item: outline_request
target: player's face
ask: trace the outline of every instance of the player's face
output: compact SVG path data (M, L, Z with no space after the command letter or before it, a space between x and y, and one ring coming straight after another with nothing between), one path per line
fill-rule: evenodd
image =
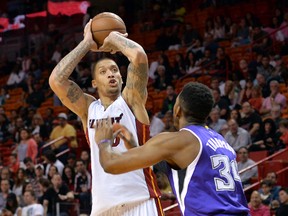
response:
M114 61L109 59L106 59L101 61L97 64L95 74L95 78L92 82L93 87L97 88L99 93L101 94L101 93L105 95L108 94L115 94L115 93L119 94L121 90L122 86L122 78L119 69L117 65Z

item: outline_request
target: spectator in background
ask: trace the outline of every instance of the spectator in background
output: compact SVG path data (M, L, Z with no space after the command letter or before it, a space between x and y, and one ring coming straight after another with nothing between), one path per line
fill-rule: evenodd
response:
M17 154L15 153L11 153L11 155L9 157L9 169L13 177L14 175L15 177L15 173L16 175L18 168L19 170L20 165L19 161L17 159Z
M32 84L32 80L31 79L27 79L29 93L26 99L27 104L32 107L35 108L39 108L41 105L45 100L45 94L43 89L39 81L35 80ZM32 86L33 84L33 88Z
M42 139L47 140L49 136L49 134L47 132L46 125L45 125L42 117L41 114L37 113L33 116L32 121L31 127L32 135L37 134L39 134Z
M68 202L73 200L74 198L73 192L69 190L69 188L64 184L63 183L62 178L60 174L54 174L51 180L52 184L52 187L47 189L46 193L44 193L43 200L43 204L45 211L47 208L47 210L44 215L50 216L55 215L56 215L56 203L60 203L60 215L63 216L68 216L68 206L64 204L65 205L61 204L62 203Z
M261 191L261 192L259 191L262 202L262 204L266 205L266 206L270 207L272 200L272 196L271 192L272 186L272 182L268 180L264 180L260 183Z
M279 197L281 205L277 210L276 212L276 216L286 216L288 211L288 188L281 188L279 191Z
M272 195L272 200L279 200L279 192L281 188L281 186L277 185L277 175L276 173L272 171L273 172L268 172L266 175L265 180L270 180L272 183L272 189L270 191Z
M230 110L229 105L226 99L222 98L221 95L220 89L219 88L217 89L213 89L212 92L214 100L214 103L213 108L219 108L220 110L220 118L224 119L228 119L229 114Z
M242 18L239 23L236 36L233 40L233 46L236 46L248 44L250 43L249 34L249 28L245 19L246 18Z
M263 117L271 115L271 109L273 105L277 104L281 106L281 110L285 109L286 107L286 97L282 94L280 93L279 88L279 82L275 80L271 80L269 84L271 93L270 96L266 97L263 102L262 106L260 110L260 113L262 116Z
M262 139L256 142L254 142L252 146L255 146L252 148L259 150L268 150L269 152L269 154L273 154L277 149L279 137L279 132L276 132L276 128L277 130L275 123L272 119L268 118L263 121L264 129L263 135Z
M219 71L217 74L217 75L221 75L219 76L226 74L227 70L229 73L232 69L232 63L230 57L225 53L225 49L222 47L218 47L217 49L216 58L215 69Z
M173 116L173 112L171 111L167 111L164 116L163 120L165 125L163 132L173 132L177 131L177 130L174 125Z
M220 131L225 124L226 124L226 120L220 118L220 110L217 108L213 108L210 113L207 124L210 128L219 133L220 133Z
M165 173L161 171L158 171L156 174L157 180L157 184L161 192L161 200L168 200L166 199L174 200L176 199L175 195L174 195L172 190L168 179Z
M7 140L8 139L12 137L10 133L9 132L9 121L6 115L4 114L0 114L0 142L6 142Z
M261 88L262 93L262 97L266 98L267 97L269 96L271 92L270 93L270 88L268 84L264 75L260 73L257 73L256 78L256 85L260 86Z
M282 116L281 106L277 104L274 104L271 109L271 116L270 116L267 118L271 118L274 122L276 126L277 130L279 127L279 123L284 119L280 116Z
M232 80L226 80L224 88L224 95L221 97L228 102L226 103L228 104L230 109L236 108L237 103L239 100L239 93L240 91L238 87L234 84Z
M50 134L52 130L53 122L55 120L54 116L54 112L53 108L48 107L45 111L45 114L43 119L46 126L47 132L49 134Z
M18 216L18 212L20 211L21 207L19 207L18 201L16 195L13 193L9 193L7 197L7 199L5 209L11 212L13 216ZM3 211L2 212L3 214Z
M84 163L86 167L86 168L90 173L91 171L91 165L90 154L88 150L82 150L80 157L80 158Z
M48 173L48 177L47 175L48 180L50 180L51 182L51 180L53 176L53 175L58 174L59 174L57 167L55 165L51 165L49 168Z
M13 68L10 74L6 84L8 89L14 88L21 87L24 91L27 90L27 86L25 82L26 76L25 72L20 69L20 63L16 64Z
M270 63L270 59L269 55L263 55L261 62L261 63L257 68L257 73L263 74L262 75L266 78L264 79L268 79L271 76L274 69L274 68Z
M257 85L255 86L253 86L251 90L251 97L248 101L254 110L258 113L260 113L260 110L262 106L264 99L262 96L262 90L261 86Z
M59 174L62 175L64 167L63 163L59 160L57 158L55 153L51 150L47 150L43 156L43 158L47 165L46 164L45 176L48 176L48 172L50 167L51 166L53 165L57 167Z
M26 177L25 169L21 168L19 168L14 179L15 179L14 184L12 190L13 193L17 196L18 200L21 200L20 196L21 198L22 196L23 188L26 183L27 178Z
M9 181L9 186L10 188L8 189L12 189L13 185L14 185L14 181L9 170L9 167L4 166L3 168L2 166L1 173L1 180L5 180L4 179Z
M257 141L261 139L262 137L262 120L259 114L254 111L249 102L244 102L242 105L241 121L241 125L239 125L250 133L252 143Z
M4 105L6 101L6 100L10 98L10 96L6 89L7 88L2 87L0 91L0 106Z
M172 71L173 79L176 80L181 77L185 75L186 73L185 62L182 54L181 53L177 53L175 56L174 64L172 68Z
M272 42L271 39L266 32L261 29L261 26L256 24L253 28L252 33L252 40L253 46L252 50L256 52L267 52L270 47Z
M1 188L0 197L0 210L4 210L2 209L5 208L8 196L10 192L10 187L9 180L7 179L1 179L0 184L0 190Z
M197 75L199 76L200 71L196 71L200 68L195 65L196 61L194 53L191 51L190 51L186 54L185 61L185 66L186 74L192 74L197 76Z
M25 173L28 180L29 178L29 181L35 178L36 177L35 170L35 165L33 161L30 157L26 157L23 162L24 162L25 168Z
M266 206L262 204L260 195L258 191L253 191L250 198L250 203L249 201L248 205L250 212L251 216L270 216L270 211L269 207Z
M87 170L83 161L81 160L77 160L76 165L76 174L75 179L74 194L79 198L80 202L80 213L84 213L89 214L91 210L91 182L92 178L90 173Z
M147 112L149 117L150 123L150 137L152 137L160 133L164 130L164 126L165 126L162 120L155 115L153 114L151 110L148 110Z
M233 119L229 119L231 120L228 120L229 131L226 133L225 138L226 140L236 152L242 147L249 147L251 144L251 140L249 132L242 128L238 126L238 123Z
M172 78L169 73L163 65L159 65L157 68L157 76L153 85L154 85L154 89L157 91L161 91L166 89L167 87L168 86L172 84Z
M159 117L162 118L163 118L163 117L168 110L169 112L169 110L173 112L173 108L176 101L177 95L174 89L173 85L169 85L168 87L167 85L166 92L166 97L163 102L161 112L159 113Z
M274 70L272 72L271 77L270 75L269 80L276 80L280 83L287 83L288 77L288 71L283 61L281 56L279 55L275 55L274 58L275 63Z
M151 63L149 67L149 78L153 83L156 78L157 73L156 75L157 68L159 65L163 65L167 67L168 66L169 68L170 64L169 66L169 60L167 56L167 55L163 54L165 53L163 51L160 55L159 53L157 60L152 62Z
M239 109L234 108L234 109L231 110L230 114L229 119L233 119L238 123L236 124L241 125L241 114L239 110Z
M187 47L194 43L198 38L199 40L199 35L197 31L198 30L193 29L191 23L186 23L185 26L184 32L182 38L182 45L183 47Z
M200 67L202 67L206 69L210 69L208 68L212 65L211 64L214 60L214 59L211 54L211 50L209 48L205 48L203 56L196 61L195 66ZM212 79L214 78L213 76Z
M37 203L37 200L35 194L33 190L26 190L24 193L24 201L26 205L26 206L21 209L20 211L22 214L23 215L28 215L39 216L44 215L44 209L42 205Z
M238 104L242 105L245 102L252 98L253 81L253 80L249 78L247 79L246 80L245 87L240 90L239 99Z
M237 151L238 159L239 157L238 168L239 172L244 169L250 166L255 164L255 161L251 160L249 157L249 152L247 148L246 147L242 147ZM251 184L251 179L258 176L258 169L256 165L255 167L240 174L241 181L243 185L243 187L245 187Z
M31 158L34 163L35 161L38 153L38 149L36 141L31 136L30 132L27 128L24 128L20 129L20 141L14 151L17 152L18 158L18 160L20 163L24 161L24 158L29 157Z
M69 153L67 157L67 165L69 165L71 167L75 167L76 165L76 155L73 153Z
M279 124L279 130L281 133L280 140L283 145L284 149L287 145L288 147L288 120L286 119L284 119L280 121Z
M59 113L58 116L59 125L53 128L53 129L50 135L50 140L53 140L62 136L63 136L67 139L63 139L59 141L58 141L51 145L51 148L56 154L61 152L69 148L76 148L78 145L76 138L77 137L75 128L70 124L66 121L68 120L67 114L63 113ZM59 159L64 163L66 163L67 157L67 155L63 154Z
M76 166L72 167L68 165L65 165L63 172L62 179L64 183L68 186L69 190L74 191L75 177L75 167L77 170L77 167Z

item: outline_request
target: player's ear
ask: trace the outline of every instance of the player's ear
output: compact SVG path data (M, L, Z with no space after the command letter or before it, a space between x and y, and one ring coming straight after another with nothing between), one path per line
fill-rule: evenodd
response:
M176 107L175 108L175 115L177 118L178 120L180 118L181 114L181 108L182 107L178 106Z
M93 88L97 88L97 84L96 80L93 79L91 82Z

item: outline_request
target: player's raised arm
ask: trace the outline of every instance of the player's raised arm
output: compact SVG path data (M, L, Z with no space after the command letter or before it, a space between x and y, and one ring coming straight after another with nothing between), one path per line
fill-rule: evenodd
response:
M103 47L98 48L106 51L108 50L113 52L118 51L122 52L125 56L129 59L130 63L128 67L127 76L126 86L122 93L123 96L126 101L131 107L135 115L138 119L144 123L148 123L146 120L140 119L138 114L139 110L144 110L147 97L148 70L148 61L147 56L143 48L137 43L125 37L124 35L117 32L111 32L108 37L104 41Z
M94 98L85 94L77 84L69 79L69 77L77 65L80 61L93 46L95 46L95 42L93 42L92 35L90 29L91 21L85 26L84 33L84 39L69 53L59 62L53 70L49 78L49 84L51 88L59 98L65 106L66 106L75 113L82 119L86 119L87 111L89 105Z

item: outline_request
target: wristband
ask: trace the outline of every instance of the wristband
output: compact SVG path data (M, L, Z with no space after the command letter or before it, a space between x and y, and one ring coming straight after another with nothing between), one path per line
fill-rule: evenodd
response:
M108 143L111 144L111 140L109 139L104 139L100 141L99 141L98 145L100 145L104 143Z

